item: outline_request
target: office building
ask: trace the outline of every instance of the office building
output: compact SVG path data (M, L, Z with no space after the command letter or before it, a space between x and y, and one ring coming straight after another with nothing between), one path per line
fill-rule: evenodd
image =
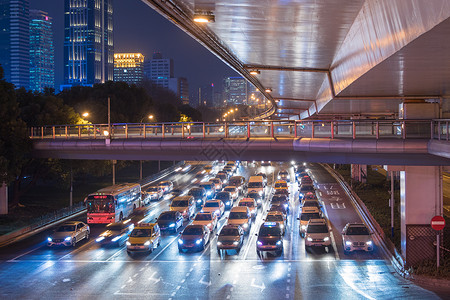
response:
M6 80L14 84L17 88L22 87L29 88L29 71L30 67L29 46L29 0L0 0L0 63L4 71L4 76Z
M189 104L189 85L187 79L183 77L178 77L180 78L170 78L169 81L169 89L175 93L180 100L181 100L182 104Z
M46 12L35 10L30 10L29 37L30 35L30 89L34 91L43 92L45 87L54 88L55 81L54 66L54 50L52 28L52 18L50 18Z
M88 86L98 83L102 83L113 80L114 73L113 26L113 11L112 0L65 0L65 21L64 62L64 86L61 88L68 88L75 85Z
M224 96L226 100L228 105L247 104L248 93L248 89L247 80L241 77L228 77L224 79Z
M138 84L142 82L144 75L144 56L140 53L115 53L114 56L114 81L122 81L128 83L129 85L134 84Z
M169 88L169 79L174 77L174 70L173 59L163 58L162 54L158 52L155 52L152 57L152 59L145 62L144 69L145 76L149 79L154 83L160 86L165 88Z

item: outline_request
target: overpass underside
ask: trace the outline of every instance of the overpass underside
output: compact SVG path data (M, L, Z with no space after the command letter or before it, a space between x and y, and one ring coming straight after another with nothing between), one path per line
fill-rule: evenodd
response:
M191 138L187 139L177 138L160 138L144 139L135 138L131 139L108 139L34 140L34 155L38 157L69 159L116 160L216 160L257 160L318 162L348 164L418 165L436 166L443 165L450 165L450 159L430 154L428 149L431 142L427 139L409 139L405 140L387 139L358 139L300 138Z

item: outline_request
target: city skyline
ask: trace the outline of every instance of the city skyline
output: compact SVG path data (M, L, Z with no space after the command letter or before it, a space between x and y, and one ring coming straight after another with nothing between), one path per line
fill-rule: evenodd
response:
M235 71L230 68L197 42L145 4L138 0L126 1L114 0L113 4L114 14L113 18L114 38L114 53L138 52L149 58L155 52L161 52L166 57L171 58L175 61L176 67L174 71L176 77L185 77L189 82L192 97L198 98L197 92L199 87L213 83L220 88L224 77L239 76ZM47 11L53 19L55 54L55 87L63 83L63 70L64 8L64 1L37 0L30 3L30 8Z

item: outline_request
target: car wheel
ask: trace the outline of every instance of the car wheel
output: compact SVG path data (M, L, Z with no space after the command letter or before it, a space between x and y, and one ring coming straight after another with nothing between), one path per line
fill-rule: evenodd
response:
M85 236L85 239L88 240L89 240L90 236L90 234L88 231Z
M157 247L161 246L160 245L160 240L158 240Z
M123 219L123 213L121 212L119 217L119 221L122 221Z
M258 257L262 256L261 255L261 253L258 249L256 252Z
M349 255L349 251L345 250L344 251L344 255Z
M72 241L71 247L72 245L72 247L76 247L76 238L73 238Z
M239 254L241 249L241 247L237 248L236 249L236 253Z
M302 233L301 231L300 235L303 239L305 237L305 233Z
M305 245L305 250L308 254L310 251L310 247Z
M274 253L278 256L281 256L283 252L283 250L278 250Z
M219 249L217 249L217 253L220 257L221 255L221 250Z

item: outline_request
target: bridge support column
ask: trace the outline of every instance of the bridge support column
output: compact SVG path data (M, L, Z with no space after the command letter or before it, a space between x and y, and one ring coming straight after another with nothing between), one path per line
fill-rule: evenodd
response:
M442 171L441 167L431 166L405 166L403 171L400 174L400 201L401 233L401 246L402 254L406 261L406 266L412 266L426 259L436 259L436 247L434 243L436 240L436 232L431 228L430 223L433 216L438 215L442 215L443 203L442 198L443 194L442 189Z
M351 178L356 181L365 183L367 179L367 165L353 164L351 164Z
M8 190L7 185L6 183L2 183L0 186L0 215L7 214L8 214Z

